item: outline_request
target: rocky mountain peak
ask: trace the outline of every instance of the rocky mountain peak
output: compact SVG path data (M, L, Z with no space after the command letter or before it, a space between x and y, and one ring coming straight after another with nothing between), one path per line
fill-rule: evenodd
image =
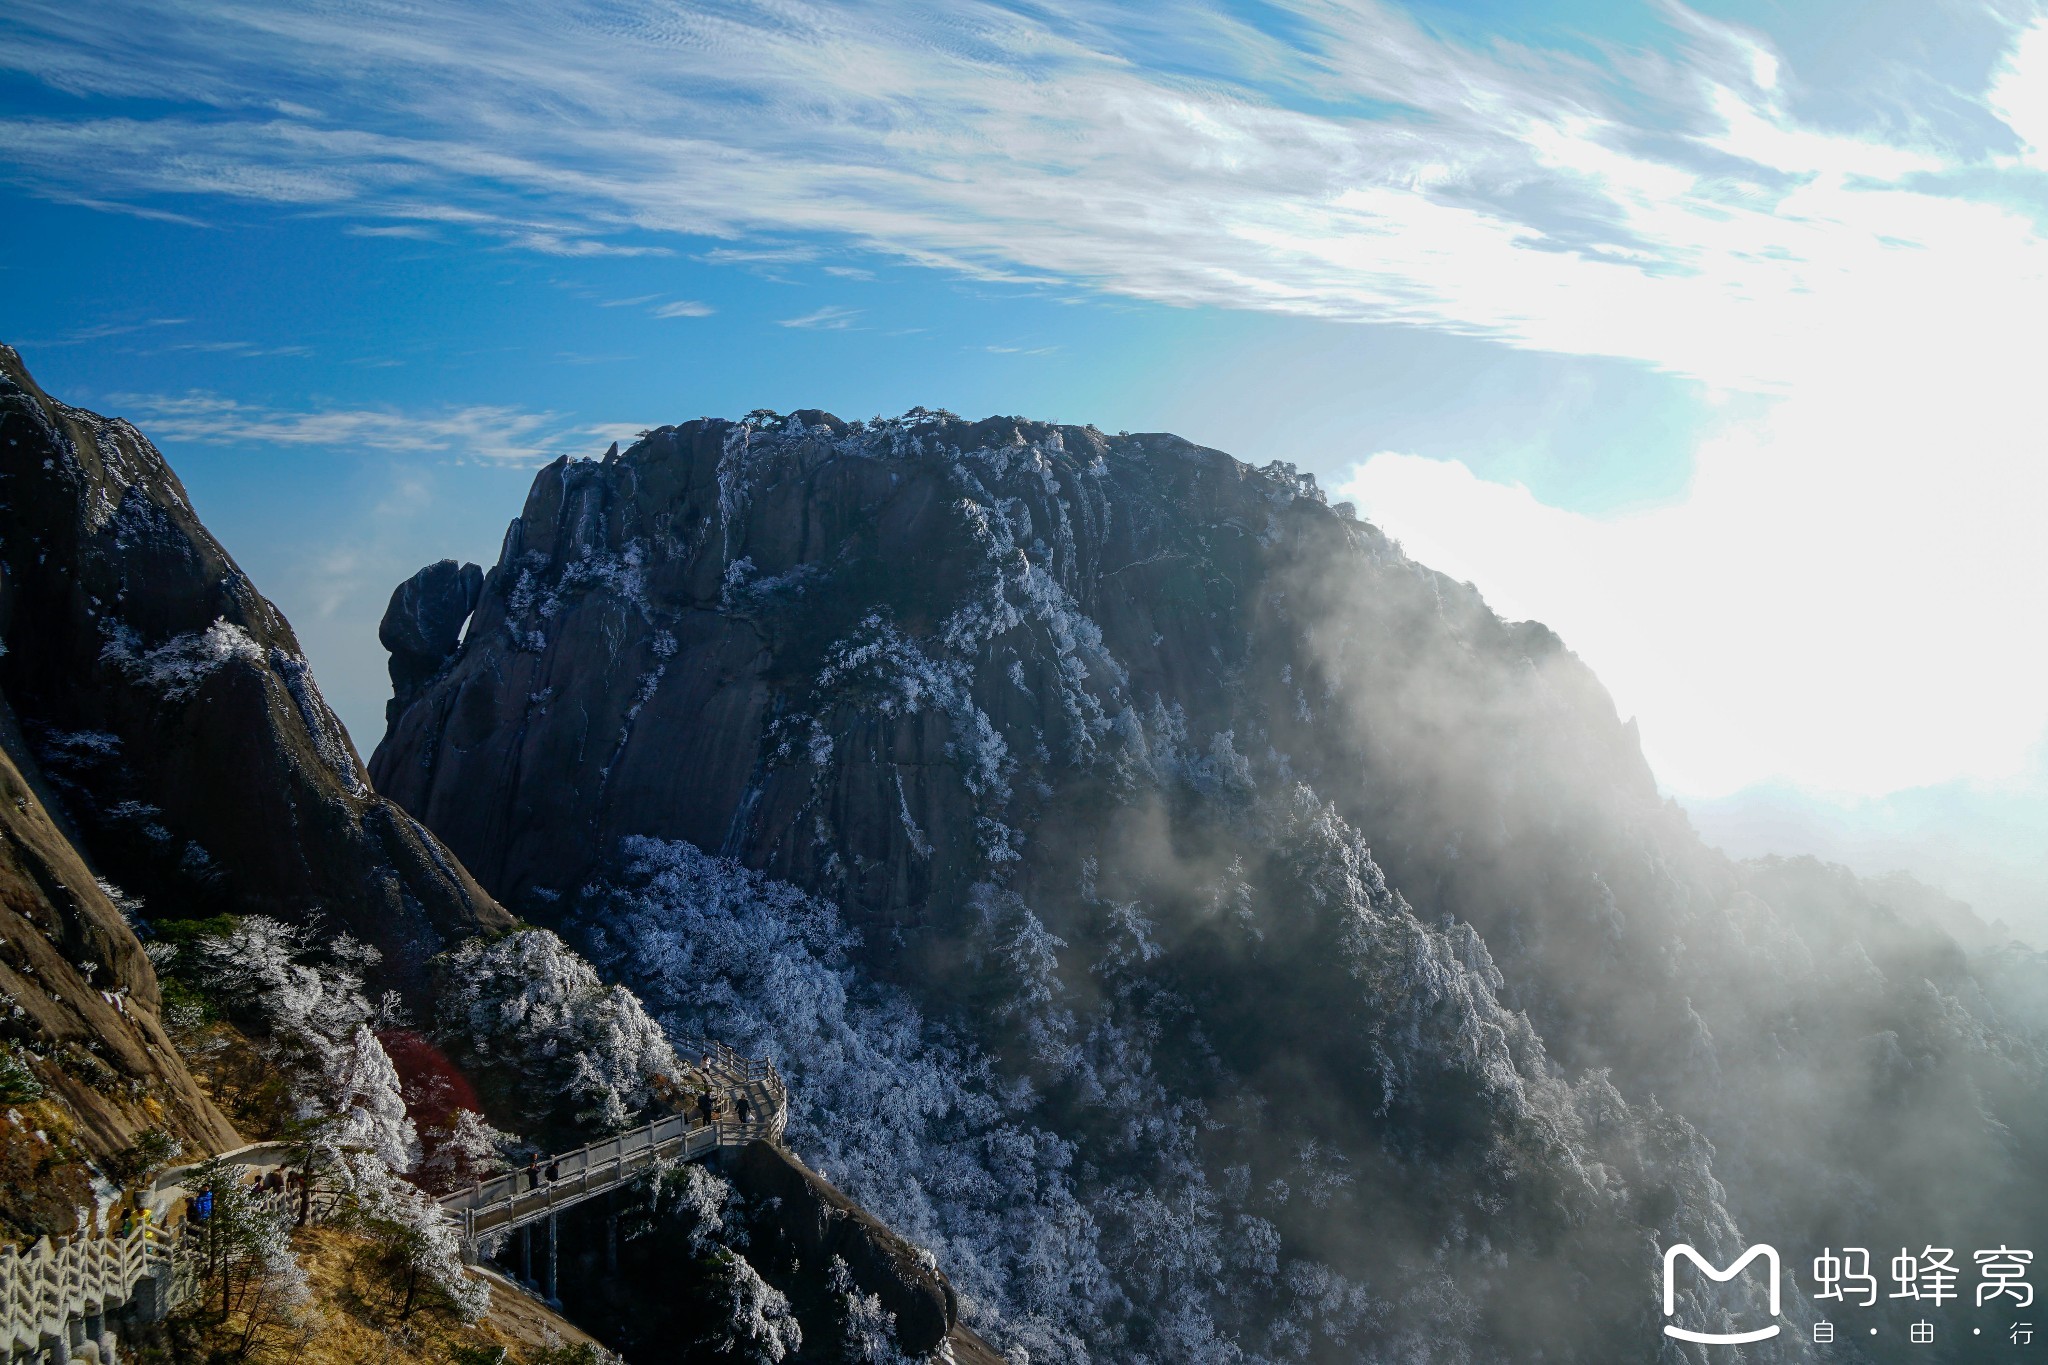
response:
M324 700L292 628L201 523L177 477L154 446L131 425L54 401L37 386L13 351L0 348L0 619L7 645L0 676L36 765L106 871L123 884L146 887L161 913L201 916L229 908L297 921L317 915L379 947L402 981L450 938L510 920L419 822L375 793L347 733ZM441 617L422 612L420 626L441 628Z

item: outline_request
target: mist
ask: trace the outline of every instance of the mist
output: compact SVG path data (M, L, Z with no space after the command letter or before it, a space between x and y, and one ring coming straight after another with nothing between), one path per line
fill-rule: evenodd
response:
M1660 1334L1660 1248L1685 1241L1722 1266L1760 1240L1784 1252L1787 1335L1746 1358L1806 1360L1811 1259L1830 1246L2023 1246L2048 1216L2048 1187L2022 1156L2045 1140L2042 964L1927 887L1797 858L1741 862L1703 843L1594 673L1546 626L1502 621L1476 591L1420 564L1285 463L1255 469L1175 438L920 412L868 425L811 413L661 428L618 457L542 471L456 651L400 698L372 771L521 916L555 926L634 987L676 1036L733 1035L779 1060L804 1108L793 1138L865 1204L956 1266L975 1330L1035 1361L1703 1360ZM1761 1285L1685 1286L1688 1321L1756 1321ZM1886 1360L1907 1319L1889 1304L1856 1321L1885 1328L1868 1358Z
M1753 787L1719 798L1685 798L1681 803L1706 842L1737 857L1808 854L1875 878L1900 872L1939 889L1966 905L1983 924L1976 932L1994 942L2016 938L2036 948L2048 940L2048 856L2041 835L2048 826L2048 787L2036 765L2026 777L2001 787L1962 781L1863 799L1832 797L1780 786Z

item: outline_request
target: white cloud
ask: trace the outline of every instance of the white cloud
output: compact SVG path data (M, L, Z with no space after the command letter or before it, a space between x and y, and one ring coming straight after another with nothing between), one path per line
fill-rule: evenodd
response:
M772 21L750 7L709 3L678 14L649 0L626 0L601 24L547 0L500 6L313 10L196 0L171 24L123 22L120 0L81 17L76 6L20 0L5 62L70 88L212 104L203 114L0 119L0 151L32 184L136 201L221 195L394 220L465 225L523 249L566 255L663 253L649 232L748 237L699 259L762 268L817 259L814 244L758 241L760 233L832 233L881 254L1008 279L1074 281L1157 300L1443 327L1544 350L1628 357L1718 383L1770 388L1885 258L2000 231L2001 211L1908 186L1909 176L1951 165L1949 142L1917 129L1906 141L1806 127L1788 110L1777 58L1760 39L1676 10L1680 47L1604 70L1559 53L1458 46L1384 6L1299 0L1290 42L1195 5L1167 31L1120 11L1057 8L1036 19L971 0L939 14L896 3L779 6ZM2021 124L2035 61L2024 43L1997 88ZM1160 44L1189 47L1164 53L1218 73L1198 84L1145 66Z
M1596 669L1625 713L1640 717L1646 750L1662 781L1682 794L1718 795L1771 778L1834 794L1872 795L1964 777L1995 780L2021 774L2048 715L2048 645L2037 625L2048 599L2048 542L2034 524L2048 488L2037 423L1992 389L2001 377L1949 389L1938 409L1881 375L1847 393L1801 386L1765 419L1733 426L1702 445L1692 488L1670 506L1595 518L1544 506L1524 489L1481 481L1461 465L1390 453L1371 456L1339 490L1425 562L1478 585L1505 616L1546 620Z
M49 338L24 339L16 343L18 348L50 348L89 344L119 336L143 332L157 328L187 325L189 318L152 318L138 321L102 323L76 328L60 336Z
M351 235L370 237L399 238L421 240L431 240L436 236L432 229L420 224L392 223L388 224L352 224L345 230Z
M846 329L851 326L854 319L860 316L861 310L837 306L826 306L800 316L781 320L778 325L788 328L830 330Z
M447 224L548 253L657 252L662 234L729 239L699 260L765 269L819 258L811 236L905 262L1165 301L1434 328L1544 351L1621 358L1779 402L1771 415L1705 445L1693 488L1672 508L1604 520L1570 516L1448 466L1377 456L1356 479L1359 500L1420 552L1564 631L1642 718L1654 759L1673 785L1706 791L1773 775L1850 792L2002 769L2044 730L2048 694L2031 624L2048 616L2048 583L2030 510L2042 506L2038 322L2048 311L2039 175L2011 157L2048 158L2048 28L2021 26L1972 107L1982 127L1934 107L1864 129L1804 117L1800 74L1763 37L1667 6L1668 42L1598 58L1507 44L1461 45L1381 4L1296 0L1269 31L1213 6L1006 9L991 3L671 4L621 0L601 16L550 0L483 6L317 8L202 0L174 8L16 0L0 24L0 62L71 92L173 101L168 115L0 118L0 156L43 192L147 207L212 195L391 222ZM251 424L411 440L374 415L304 414ZM472 417L506 450L535 445L531 413ZM846 327L857 313L827 306L783 326Z
M1995 75L1986 100L1989 107L2020 138L2026 158L2036 165L2048 165L2048 19L2040 19L2021 31Z
M695 300L680 300L662 304L650 310L653 316L666 319L679 318L699 318L711 316L716 310L710 305Z
M303 344L270 345L238 340L212 340L173 343L154 348L154 352L188 352L229 355L241 358L299 357L313 355L313 348Z
M552 412L532 412L496 406L472 406L432 411L336 408L293 410L248 404L207 392L179 395L115 394L108 401L156 440L168 442L310 448L407 454L443 454L459 459L532 463L564 454L590 454L611 440L628 438L640 428L627 424L577 425Z

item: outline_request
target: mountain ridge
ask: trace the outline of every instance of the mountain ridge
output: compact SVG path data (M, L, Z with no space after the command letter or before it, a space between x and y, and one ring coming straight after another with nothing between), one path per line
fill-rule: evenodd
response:
M754 1038L796 1077L791 1133L889 1221L957 1266L966 1320L1036 1360L1349 1359L1357 1341L1390 1358L1678 1358L1655 1326L1656 1247L1683 1240L1727 1259L1756 1225L1783 1241L2024 1227L2044 1192L2018 1161L2014 1133L2044 1134L2041 1042L2015 997L2038 989L1949 939L1931 905L1802 863L1740 865L1707 849L1656 786L1636 738L1592 673L1542 624L1501 622L1473 590L1415 563L1284 461L1259 469L1175 437L920 411L869 424L803 410L661 427L598 460L558 460L539 472L454 649L409 671L370 770L525 917L554 925L630 983L670 1025ZM1948 1139L1885 1140L1893 1111L1947 1114ZM910 1106L878 1144L843 1136L878 1104ZM1962 1150L1997 1196L1960 1188L1944 1163ZM1787 1339L1759 1358L1804 1360L1809 1347ZM1039 1155L1008 1169L987 1154L1008 1147ZM1794 1291L1794 1332L1816 1310ZM1029 1248L1059 1242L1057 1270Z

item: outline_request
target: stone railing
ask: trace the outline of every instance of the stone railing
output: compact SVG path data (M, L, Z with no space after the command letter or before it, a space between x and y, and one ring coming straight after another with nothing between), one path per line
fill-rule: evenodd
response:
M44 1352L54 1362L93 1358L107 1365L114 1361L114 1342L106 1317L134 1301L144 1317L160 1318L177 1296L176 1235L149 1218L124 1233L87 1233L63 1239L40 1238L26 1249L0 1245L0 1296L4 1296L4 1315L0 1315L0 1346L9 1357L22 1352Z
M124 1232L88 1232L62 1239L41 1238L25 1249L0 1243L0 1358L39 1352L52 1362L91 1360L113 1365L116 1341L107 1324L108 1315L128 1310L145 1320L159 1320L194 1292L191 1258L177 1254L187 1229L177 1221L192 1190L186 1183L208 1162L169 1168L151 1183L142 1220ZM706 1080L730 1097L746 1096L749 1119L719 1118L707 1123L687 1114L672 1114L622 1134L550 1157L551 1179L532 1171L514 1171L449 1194L439 1202L459 1228L466 1257L475 1258L479 1240L526 1227L676 1160L692 1160L757 1140L779 1141L787 1120L787 1090L772 1061L744 1058L721 1043L702 1049L709 1062ZM261 1142L211 1159L221 1176L253 1184L272 1171L289 1169L291 1149L284 1144ZM263 1198L290 1199L280 1192Z
M666 1162L696 1160L722 1148L739 1147L758 1139L779 1141L787 1121L787 1090L771 1060L746 1060L730 1048L714 1042L702 1051L710 1062L708 1078L719 1091L747 1097L749 1120L723 1118L704 1123L688 1113L670 1115L607 1139L591 1143L448 1194L439 1201L451 1220L458 1223L466 1257L475 1258L481 1240L531 1225L653 1171Z

